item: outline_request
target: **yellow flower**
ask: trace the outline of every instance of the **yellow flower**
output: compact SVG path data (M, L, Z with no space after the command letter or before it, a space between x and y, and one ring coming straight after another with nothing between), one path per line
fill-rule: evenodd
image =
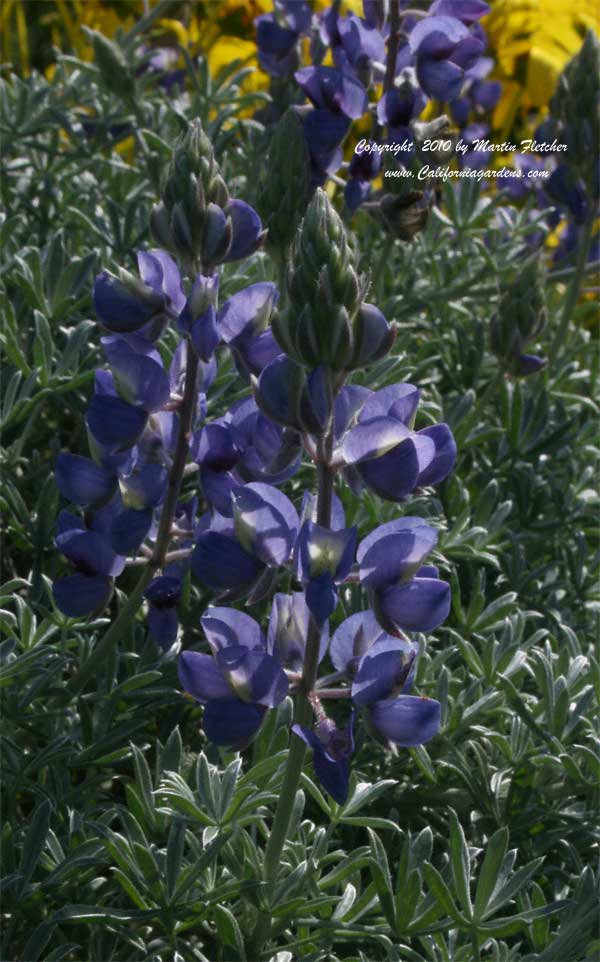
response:
M586 30L599 26L598 6L595 0L496 0L489 15L482 21L489 40L492 54L497 62L497 73L506 83L495 119L495 125L501 128L509 127L516 112L546 105L554 89L558 76L568 60L579 50Z

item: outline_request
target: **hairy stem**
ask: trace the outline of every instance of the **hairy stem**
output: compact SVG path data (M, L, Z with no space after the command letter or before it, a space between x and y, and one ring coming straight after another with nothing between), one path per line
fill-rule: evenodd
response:
M171 529L189 449L190 433L196 408L198 363L198 357L188 341L184 396L181 409L176 447L170 472L167 491L161 514L155 547L132 593L107 631L66 688L71 696L80 694L88 681L106 659L114 645L118 642L130 622L135 616L142 602L144 591L158 569L163 566L171 538Z
M267 900L271 900L296 796L299 787L306 746L300 738L292 735L282 783L273 823L265 852L264 867L264 878L267 885ZM303 668L298 690L294 719L295 723L304 726L310 725L313 714L313 707L309 697L315 686L318 668L321 631L311 617L306 645ZM317 510L317 524L326 527L330 525L334 474L330 464L333 439L331 432L319 443ZM259 915L252 938L252 950L258 957L261 947L270 935L272 918L270 910L264 910Z

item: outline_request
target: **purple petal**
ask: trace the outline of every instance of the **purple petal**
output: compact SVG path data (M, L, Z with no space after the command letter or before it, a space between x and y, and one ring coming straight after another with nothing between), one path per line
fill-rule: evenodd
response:
M459 95L464 77L464 71L458 66L447 60L436 60L424 58L419 58L417 62L417 77L423 89L430 97L444 101L452 101Z
M194 446L193 457L196 462L217 471L223 471L231 469L239 460L240 452L232 432L229 428L221 424L213 423L203 426L197 437L197 442Z
M213 699L224 698L231 698L232 694L230 687L212 656L194 651L183 651L179 657L178 662L178 676L184 690L198 701L203 704Z
M437 56L445 56L449 54L455 45L469 35L468 30L464 24L453 16L428 16L416 22L409 36L409 45L412 52L424 52L428 57Z
M124 504L139 510L156 507L163 499L166 492L168 480L168 472L161 464L153 463L148 463L121 478L121 492Z
M282 668L273 656L261 650L249 650L245 645L220 649L216 656L218 666L234 693L246 702L263 705L269 708L275 707L286 697L288 690L288 680Z
M439 483L449 475L453 468L456 460L457 450L456 444L450 428L444 422L424 429L417 434L421 436L426 436L434 442L435 452L433 459L429 464L420 474L417 482L419 486L431 485Z
M214 306L210 305L207 310L196 319L191 325L191 337L192 343L196 352L202 360L206 362L210 360L219 342L219 334L216 321L216 312Z
M203 726L207 738L215 744L226 747L230 747L234 750L242 750L252 739L260 727L264 718L266 710L262 705L248 704L237 698L223 698L211 699L204 709Z
M71 502L83 506L96 506L109 501L117 488L117 480L115 474L96 464L91 459L68 453L62 453L57 458L55 468L55 480L61 494Z
M547 360L538 356L527 354L521 354L515 360L515 365L520 375L527 376L538 372L546 366Z
M351 63L356 66L365 60L369 61L374 60L382 63L385 59L385 41L379 30L375 27L370 27L356 15L351 14L339 20L338 29L345 50Z
M169 300L174 313L179 314L185 304L185 298L181 285L181 279L178 268L174 260L167 252L158 249L146 252L138 252L137 256L138 268L142 280L146 283L157 293L164 293Z
M177 604L181 595L181 582L179 578L164 576L155 577L144 592L144 597L154 606L160 608L172 608Z
M353 362L356 367L371 363L388 351L393 339L393 332L382 312L374 305L367 303L363 303L360 308L355 321L356 329L357 345Z
M473 67L479 57L484 50L484 46L480 40L473 36L468 36L457 45L451 56L451 62L455 64L466 71Z
M282 354L282 350L270 328L258 334L249 336L243 335L233 341L231 345L236 366L242 375L247 379L249 374L260 375L263 369Z
M357 528L333 530L316 524L311 521L305 521L302 526L295 551L295 564L298 577L305 583L326 573L339 582L345 579L351 569L356 548Z
M421 470L417 448L413 436L403 441L381 457L364 461L357 465L357 469L363 482L375 493L382 498L393 501L400 501L407 497L414 488Z
M399 383L387 387L370 394L365 403L360 414L360 422L367 421L377 417L388 417L398 420L408 427L412 428L416 411L421 394L420 390L410 383Z
M126 508L115 517L110 528L109 535L110 544L113 550L124 556L134 554L147 536L152 525L153 509L141 510Z
M164 651L168 651L177 639L179 624L177 612L175 608L159 608L150 606L147 617L148 630L151 637Z
M332 577L327 571L320 575L309 580L306 590L306 603L317 625L321 629L336 608L338 600L337 590Z
M381 637L387 637L375 617L373 611L368 610L352 615L340 624L332 638L329 651L332 662L336 670L351 672L365 652Z
M361 583L367 587L379 588L412 576L417 570L428 553L436 546L438 538L437 532L420 518L406 516L378 527L360 543L357 553Z
M141 435L147 423L147 413L142 409L131 405L119 398L106 395L93 395L86 414L86 424L94 438L107 447L121 451L133 446Z
M302 90L317 108L325 108L344 115L350 119L358 119L364 115L368 105L368 98L364 87L356 80L332 67L310 66L298 70L294 76Z
M305 372L301 365L294 361L286 355L282 354L265 367L260 376L255 391L256 402L266 416L277 423L286 426L300 428L299 415L299 407L301 394L305 383Z
M204 497L218 512L231 518L232 512L232 493L239 486L239 482L231 471L216 471L201 465L200 474L200 483Z
M59 551L66 557L83 573L90 575L117 576L122 573L124 566L124 558L116 555L106 539L96 532L90 531L71 530L57 536L55 543Z
M200 534L191 557L192 572L199 581L216 590L242 587L251 583L262 571L262 564L245 551L235 538L210 530Z
M270 282L259 282L239 291L227 300L219 310L217 321L222 340L227 344L244 333L256 334L263 330L268 322L274 306L278 301L279 293L274 283Z
M56 523L56 534L59 535L74 531L79 531L84 532L86 528L82 518L72 512L63 509L59 512Z
M409 677L418 649L415 643L388 636L384 636L375 643L362 658L352 684L352 699L357 706L364 706L385 699L402 691Z
M466 25L473 23L490 12L490 5L482 0L437 0L429 7L429 14L437 16L449 16L458 19Z
M409 695L400 695L399 697L374 704L370 711L370 721L377 731L386 739L404 747L413 747L426 743L438 733L441 721L441 707L439 702L433 699Z
M53 593L55 602L60 611L69 617L77 618L93 614L102 610L108 604L112 591L112 582L110 578L99 576L90 576L83 574L76 574L57 580L53 586Z
M149 287L140 283L139 293L131 290L117 277L104 270L96 279L93 292L94 308L99 322L108 329L118 333L130 333L139 330L157 313L164 307L165 300L164 296L155 294Z
M265 649L265 641L260 628L256 621L245 613L232 608L216 606L207 608L200 620L201 626L212 650L215 654L223 648L244 645L248 650Z
M296 592L290 595L276 593L273 599L267 637L268 649L282 666L299 671L302 667L310 620L310 612L303 592ZM327 631L323 631L321 635L319 654L319 663L326 654L329 640Z
M232 242L224 262L229 262L247 257L255 251L259 245L262 233L262 223L256 211L248 204L240 200L231 200L228 205L226 212L231 219L233 230Z
M343 805L348 797L350 769L350 754L337 758L333 758L327 752L316 733L302 726L295 724L291 727L295 735L303 740L313 751L313 768L320 783L338 804Z
M109 335L101 338L101 344L109 364L112 364L113 360L118 359L124 351L125 352L146 356L162 367L162 359L160 353L152 342L140 335L136 334L125 334L121 335ZM108 393L114 393L114 391L108 391Z
M404 425L391 417L375 417L361 422L347 433L342 444L342 451L346 464L357 464L366 460L379 459L388 452L398 448L401 442L410 437L410 430Z
M350 385L343 388L336 397L334 411L334 431L336 439L341 437L350 427L359 414L367 399L372 393L369 389L356 385Z
M434 630L445 621L450 611L451 598L450 587L446 582L435 579L423 578L416 578L407 584L388 588L378 598L378 615L380 611L385 622L400 630L427 632Z
M285 564L290 558L300 525L298 514L291 501L275 487L258 482L254 482L237 488L232 494L232 499L236 533L239 540L246 550L259 557L265 564L277 566Z

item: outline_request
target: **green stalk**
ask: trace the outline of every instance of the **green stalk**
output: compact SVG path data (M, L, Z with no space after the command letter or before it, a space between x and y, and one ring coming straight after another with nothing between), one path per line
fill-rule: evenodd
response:
M299 737L292 736L274 819L265 852L264 867L264 879L267 884L266 895L270 903L274 887L298 789L307 745ZM294 720L296 724L309 727L314 713L308 697L315 685L318 671L320 640L320 630L311 617L307 640L301 681L295 708ZM319 446L317 509L317 524L326 527L330 525L334 473L330 465L333 437L330 433ZM270 935L272 918L270 910L264 910L259 914L252 938L252 952L258 957L263 945Z
M579 244L574 272L567 291L559 324L550 348L549 355L551 361L555 360L566 339L569 324L580 293L582 284L586 271L586 264L591 243L594 225L594 217L590 216L584 224Z
M180 415L178 434L173 461L169 476L167 492L162 511L154 550L134 589L115 620L93 650L90 656L67 686L67 692L72 696L76 696L81 692L92 675L99 669L121 637L142 603L145 589L155 574L163 565L170 541L170 533L189 449L189 438L196 406L198 365L199 359L188 339L187 361L184 394Z

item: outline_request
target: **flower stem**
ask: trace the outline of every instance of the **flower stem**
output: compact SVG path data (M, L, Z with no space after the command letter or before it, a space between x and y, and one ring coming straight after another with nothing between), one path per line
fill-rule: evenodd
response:
M171 538L171 529L189 449L190 433L196 408L197 391L198 357L188 340L184 396L181 409L176 447L169 476L167 492L163 506L154 550L133 591L116 618L66 688L71 697L78 695L90 678L104 662L137 612L142 602L144 591L157 570L163 566Z
M266 893L267 901L271 901L275 882L280 866L281 857L287 836L294 804L300 781L306 746L300 738L292 735L277 806L264 857L264 879L267 885ZM309 726L312 720L313 710L309 696L315 686L318 668L321 630L311 617L307 639L302 674L299 684L294 721L301 726ZM317 524L326 527L330 525L334 475L330 462L333 443L333 437L331 432L319 442L317 510ZM252 937L252 951L258 959L261 948L270 935L272 916L270 910L263 910L259 914Z
M594 216L589 216L582 229L574 272L569 285L563 306L560 321L549 351L550 360L554 361L566 338L570 321L579 296L585 273L587 259L591 243L594 225Z

